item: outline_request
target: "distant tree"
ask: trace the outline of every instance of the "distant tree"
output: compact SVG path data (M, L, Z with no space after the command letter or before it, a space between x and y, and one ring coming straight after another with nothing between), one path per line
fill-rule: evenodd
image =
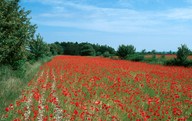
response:
M64 53L62 46L61 47L60 43L56 42L54 43L53 43L49 45L51 54L54 55L60 55Z
M143 54L146 54L146 49L144 49L140 52Z
M0 64L7 64L14 65L14 68L17 68L17 63L19 67L19 63L22 65L20 62L25 62L22 60L26 60L27 56L27 51L26 47L29 41L33 39L36 28L36 25L32 25L28 16L30 13L30 11L25 11L25 9L20 7L19 2L19 0L0 0Z
M109 52L107 51L103 53L103 57L110 57L111 56Z
M103 54L99 51L97 51L96 54L96 56L101 56Z
M156 54L157 53L156 50L152 50L151 52L152 54Z
M80 47L81 45L76 42L77 43L71 42L61 42L60 44L63 50L65 55L80 55Z
M188 59L187 59L190 53L190 51L186 45L181 45L181 47L178 47L178 50L176 54L177 56L175 59L169 60L165 62L165 65L176 66L183 66L187 67L188 66L192 66L191 60L190 62Z
M31 54L30 58L33 59L37 60L41 58L49 55L50 53L50 49L48 45L49 44L46 44L43 40L43 39L40 35L39 33L36 37L36 39L32 40L29 45L29 50Z
M178 50L176 54L177 56L177 58L176 58L178 62L182 63L186 62L188 57L190 53L190 51L186 45L181 45L181 47L178 47Z
M115 53L115 52L114 48L110 47L106 45L101 45L99 49L99 50L103 55L107 50L110 54L114 55Z
M120 45L117 51L118 56L124 59L126 59L124 58L128 55L134 54L136 50L134 46L132 45Z
M89 44L85 44L81 47L81 51L80 52L82 56L95 56L95 51L93 47L91 47L93 46Z
M53 55L57 55L58 54L57 49L57 45L53 43L49 45L51 54Z

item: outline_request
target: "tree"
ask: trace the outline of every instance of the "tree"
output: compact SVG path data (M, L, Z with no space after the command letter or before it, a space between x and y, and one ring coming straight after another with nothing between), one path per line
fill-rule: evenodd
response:
M192 66L192 63L189 61L187 59L190 53L190 51L186 45L181 45L181 47L178 47L178 49L177 54L176 52L177 57L171 60L166 61L165 64L165 65L176 66L183 66L187 67L188 66Z
M31 41L29 45L29 50L31 54L30 58L33 59L37 60L45 56L48 56L50 53L50 49L48 45L44 42L42 37L41 37L39 33L36 37L36 39Z
M143 54L146 54L146 49L144 49L140 52Z
M178 62L183 63L185 63L186 62L188 57L190 53L190 51L186 45L181 45L181 47L178 47L178 50L176 54L177 56L177 58L176 58Z
M93 45L88 44L84 44L81 49L81 52L80 52L82 56L95 56L95 51L93 47L91 46Z
M111 56L109 52L107 51L103 53L103 57L110 57Z
M156 54L157 53L156 50L152 50L151 52L152 54Z
M58 43L56 42L54 43L53 43L49 45L51 54L54 55L59 55L64 53L62 46Z
M25 11L25 9L20 7L19 4L19 0L0 0L0 64L9 64L13 66L14 64L15 68L17 68L15 63L21 62L21 61L26 59L27 58L26 51L27 53L26 47L29 41L33 39L35 33L36 27L36 25L32 25L30 21L32 19L27 17L30 13L30 11Z
M76 42L77 43L69 42L61 42L60 44L63 50L65 55L80 55L80 45Z
M134 46L132 45L120 45L117 51L118 56L121 58L126 59L124 58L128 55L134 54L136 50Z

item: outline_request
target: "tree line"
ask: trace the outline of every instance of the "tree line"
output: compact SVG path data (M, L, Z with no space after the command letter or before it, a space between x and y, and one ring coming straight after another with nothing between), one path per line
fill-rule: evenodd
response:
M21 68L24 63L28 61L32 62L40 59L47 56L58 55L70 55L93 56L99 56L110 57L117 56L121 59L136 61L144 61L144 54L152 54L163 53L165 54L165 52L157 52L153 50L147 53L145 49L140 52L136 52L136 48L132 45L120 45L117 51L113 48L109 46L105 45L93 44L85 42L81 43L75 42L56 42L49 44L43 41L43 37L39 34L36 34L37 25L31 23L31 18L29 17L30 11L23 8L19 5L20 0L1 0L0 3L0 61L0 65L10 65L14 69ZM186 45L182 45L182 46L178 48L177 57L176 59L165 63L168 65L187 65L188 62L187 57L191 52Z

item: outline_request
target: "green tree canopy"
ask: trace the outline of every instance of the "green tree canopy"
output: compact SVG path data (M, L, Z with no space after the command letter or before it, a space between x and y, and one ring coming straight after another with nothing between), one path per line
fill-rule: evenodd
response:
M34 40L30 41L29 48L30 54L31 52L30 58L37 60L45 56L48 56L50 53L50 49L48 45L49 44L46 44L43 40L43 39L40 35L39 33Z
M186 61L190 53L190 51L186 45L181 45L181 47L178 47L178 49L177 54L176 52L177 58L176 59L180 62L182 63Z
M30 11L25 11L25 9L20 7L19 2L19 0L0 0L0 64L11 64L11 65L18 61L27 59L26 58L26 51L27 53L26 47L30 40L32 40L34 37L35 32L36 28L36 25L32 25L30 21L32 19L27 16L30 14Z
M119 57L124 59L127 55L134 54L136 50L134 46L132 45L120 45L117 51L117 53Z
M58 55L63 54L63 49L61 45L59 44L61 43L56 42L54 43L53 43L49 45L51 54L54 55Z
M91 46L93 45L88 44L84 44L81 48L81 52L80 52L82 56L95 56L95 51L93 47Z

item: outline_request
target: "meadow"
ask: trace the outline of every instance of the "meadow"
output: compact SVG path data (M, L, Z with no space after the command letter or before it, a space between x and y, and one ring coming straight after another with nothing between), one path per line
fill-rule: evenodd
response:
M176 67L167 67L159 65L152 65L144 63L119 60L114 60L98 57L65 56L55 56L52 61L48 62L41 66L39 71L33 79L29 82L27 87L22 92L21 96L16 101L11 103L5 109L6 114L1 117L1 120L18 121L29 120L34 121L38 120L47 121L76 120L83 121L87 120L94 121L127 121L131 120L144 121L160 120L167 121L192 121L192 68Z

